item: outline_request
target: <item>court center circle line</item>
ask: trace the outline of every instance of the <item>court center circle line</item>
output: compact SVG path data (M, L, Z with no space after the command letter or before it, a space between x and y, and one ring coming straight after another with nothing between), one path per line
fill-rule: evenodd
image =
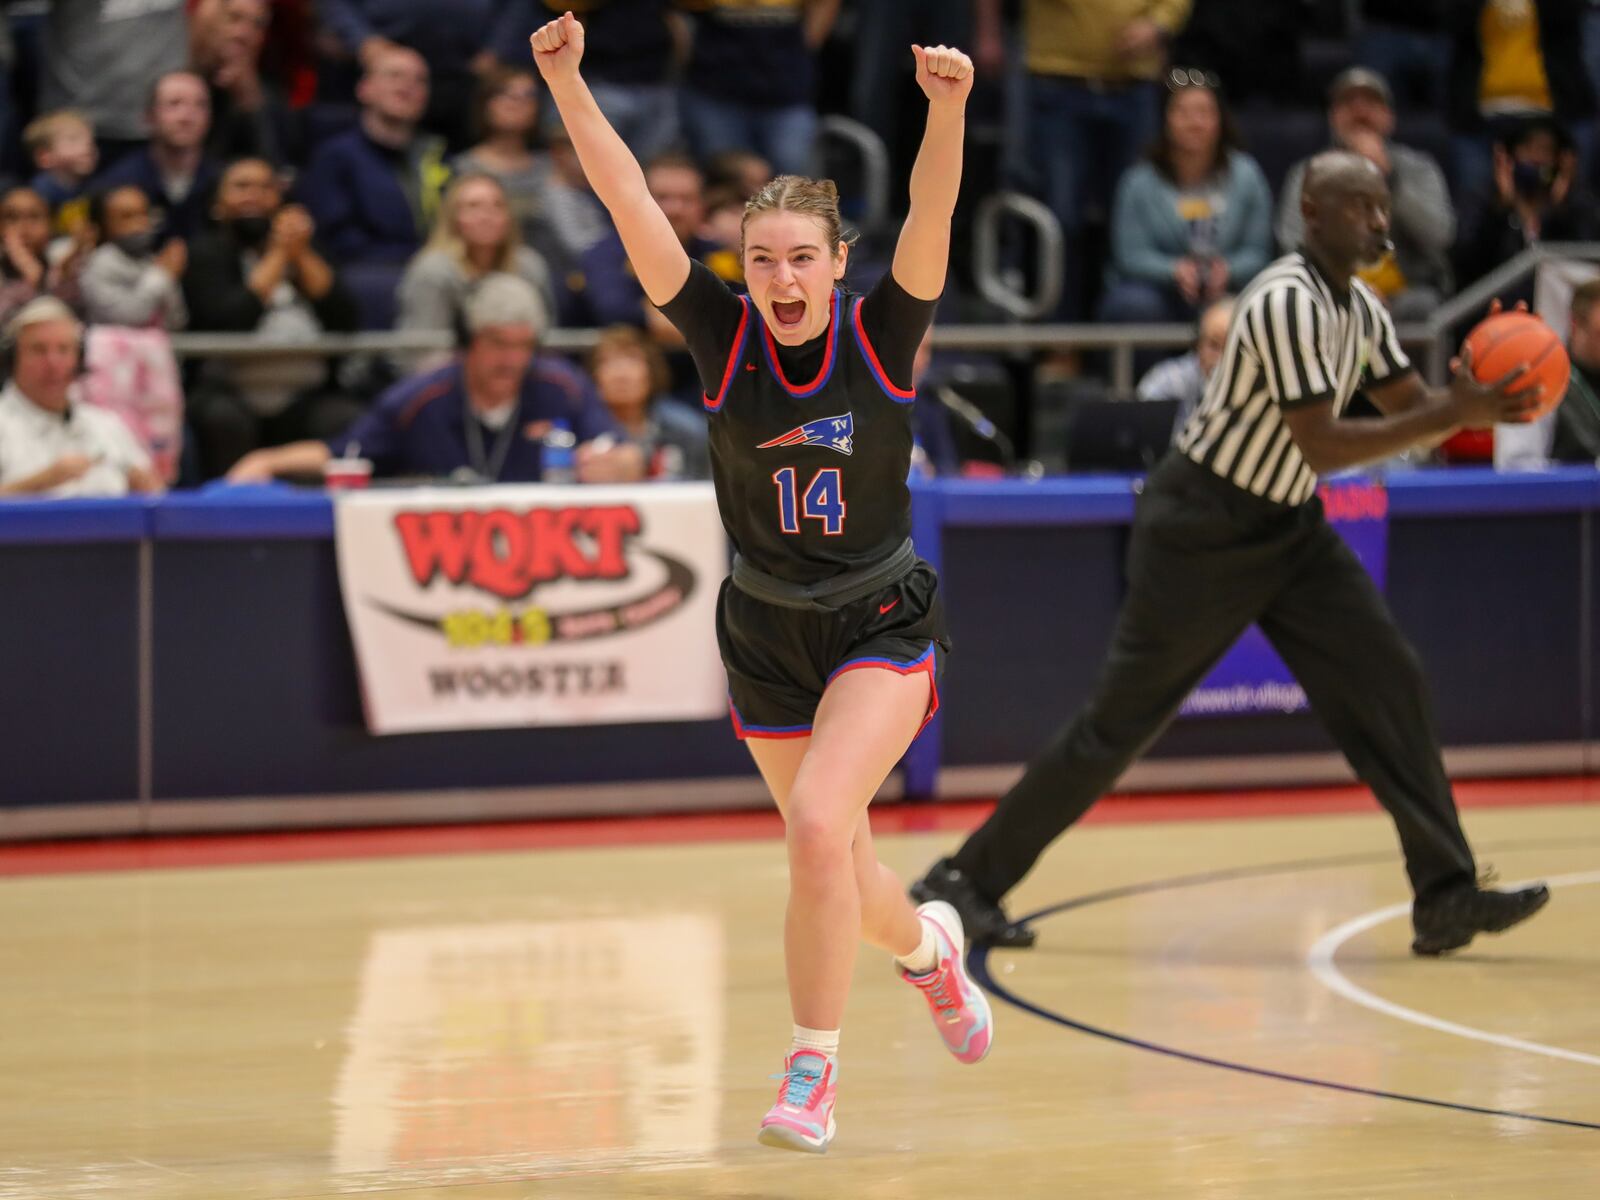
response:
M1600 1056L1548 1045L1467 1026L1397 1004L1353 983L1337 967L1335 957L1340 947L1352 938L1390 920L1410 914L1411 905L1408 901L1378 909L1348 921L1327 932L1314 943L1307 954L1307 966L1322 984L1350 1001L1393 1018L1446 1034L1516 1050L1591 1066L1600 1066ZM1544 881L1551 888L1600 883L1600 870L1556 876ZM1537 881L1509 885L1514 889Z
M1170 1059L1260 1078L1344 1094L1370 1097L1437 1109L1552 1126L1600 1131L1600 1123L1489 1107L1392 1091L1282 1071L1243 1062L1201 1054L1091 1024L1027 1000L1003 986L988 969L992 946L980 944L967 947L968 967L978 984L1001 1000L1046 1021L1083 1034ZM1029 924L1057 915L1123 899L1243 879L1262 879L1287 873L1389 861L1391 854L1358 853L1220 869L1120 886L1065 900L1022 916L1018 923ZM1555 842L1538 839L1497 843L1483 850L1537 849L1572 846L1571 838ZM1579 839L1579 844L1592 844L1594 839Z

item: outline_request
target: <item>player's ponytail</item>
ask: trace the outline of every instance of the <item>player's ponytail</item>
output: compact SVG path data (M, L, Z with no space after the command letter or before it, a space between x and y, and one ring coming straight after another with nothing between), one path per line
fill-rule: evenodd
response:
M746 203L741 226L741 241L751 219L766 212L787 211L814 218L822 229L830 254L837 257L843 244L855 241L855 235L842 233L838 188L832 179L817 180L795 175L780 175L770 181Z

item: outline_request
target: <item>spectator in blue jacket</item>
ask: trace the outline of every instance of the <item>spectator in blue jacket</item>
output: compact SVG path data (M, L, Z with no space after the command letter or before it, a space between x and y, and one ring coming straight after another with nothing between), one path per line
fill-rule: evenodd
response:
M139 187L150 200L158 227L158 239L163 242L172 238L191 239L206 227L213 192L220 175L220 165L204 153L211 124L210 91L205 79L186 69L161 75L150 89L147 110L151 133L148 144L121 157L95 180L94 191L107 192L123 186Z
M323 24L339 44L368 71L384 51L402 45L423 55L431 72L432 90L424 121L428 128L445 136L454 152L470 145L472 98L479 80L498 63L526 63L528 54L527 36L538 23L527 0L317 0L317 10Z
M418 125L429 98L428 65L418 53L401 47L387 47L373 55L357 94L363 108L358 127L319 146L297 185L298 198L309 209L331 255L340 263L404 263L419 249L437 217L443 190L449 176L443 139L418 132Z
M1227 292L1238 292L1270 259L1272 251L1272 202L1266 179L1255 160L1239 149L1233 123L1208 74L1180 69L1170 74L1161 128L1147 159L1130 168L1117 187L1112 219L1112 259L1101 314L1103 320L1121 322L1193 322L1200 309Z
M542 440L558 423L566 426L577 439L576 474L581 482L628 482L644 478L644 457L638 446L624 439L587 378L565 359L535 353L542 304L529 284L512 276L497 275L479 287L466 308L467 345L457 363L397 384L343 434L328 441L305 441L252 453L239 461L227 477L234 482L259 482L279 476L318 476L335 452L371 460L375 476L452 478L475 482L536 482L542 479Z

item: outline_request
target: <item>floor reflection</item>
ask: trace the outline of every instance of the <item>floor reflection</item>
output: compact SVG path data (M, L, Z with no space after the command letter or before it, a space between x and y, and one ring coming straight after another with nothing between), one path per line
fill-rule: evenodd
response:
M371 938L334 1100L337 1117L334 1170L339 1175L444 1171L470 1163L479 1171L490 1165L538 1174L605 1165L700 1162L712 1156L719 1119L725 973L721 921L709 915L674 914L649 917L437 926L386 930Z

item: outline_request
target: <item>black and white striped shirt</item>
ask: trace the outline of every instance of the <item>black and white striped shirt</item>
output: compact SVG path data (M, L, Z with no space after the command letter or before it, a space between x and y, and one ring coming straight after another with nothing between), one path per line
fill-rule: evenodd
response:
M1248 286L1236 304L1223 356L1210 379L1203 399L1178 438L1179 451L1251 493L1285 505L1300 505L1316 494L1317 476L1305 462L1279 410L1330 401L1337 416L1362 386L1403 376L1412 367L1399 344L1388 310L1364 282L1352 278L1349 294L1340 298L1306 256L1295 252L1268 265Z

